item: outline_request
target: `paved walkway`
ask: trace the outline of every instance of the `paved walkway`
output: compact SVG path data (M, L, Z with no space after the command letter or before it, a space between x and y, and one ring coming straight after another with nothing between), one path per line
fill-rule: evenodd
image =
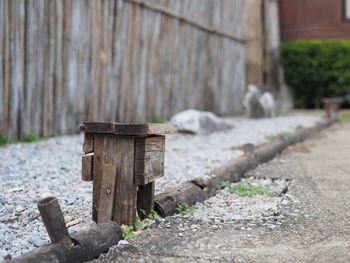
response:
M253 173L268 177L287 177L293 179L287 194L294 196L298 202L293 204L293 216L286 216L280 227L272 229L265 226L259 226L249 231L242 230L231 224L215 229L208 227L203 227L197 232L181 232L175 224L168 227L150 229L137 236L130 244L121 248L115 248L107 255L103 256L95 262L244 262L350 262L350 122L336 125L326 131L284 153L280 158L258 168Z

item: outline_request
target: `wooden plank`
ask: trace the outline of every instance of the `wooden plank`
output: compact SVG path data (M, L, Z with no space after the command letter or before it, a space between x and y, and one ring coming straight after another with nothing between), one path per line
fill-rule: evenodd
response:
M3 89L3 94L0 94L3 98L3 113L5 122L4 126L6 127L4 129L8 130L9 126L9 99L10 87L9 83L10 75L10 65L9 60L10 62L9 42L10 36L9 38L10 24L10 6L9 8L10 2L5 0L4 5L4 11L3 9L4 15L3 17L4 21L4 27L3 54Z
M134 145L135 139L132 137L116 137L116 148L117 150L114 156L114 163L117 167L116 178L115 195L113 216L113 220L119 224L134 225L136 218L136 208L137 186L134 182Z
M156 137L137 138L135 146L135 182L139 185L145 185L163 176L164 174L164 164L165 142L165 136L154 136Z
M88 133L112 133L120 135L146 135L165 134L176 133L177 131L176 126L169 124L142 124L116 123L94 122L83 122L80 127L81 131Z
M92 134L87 134L89 133L85 134L84 133L84 137L83 152L85 153L89 153L93 152L94 148L94 135Z
M99 203L100 192L101 182L102 173L103 155L103 151L104 135L100 134L95 134L94 137L94 155L93 176L93 202L92 213L92 217L95 222L97 222L98 211Z
M112 219L114 203L115 190L116 176L117 166L113 164L109 164L105 163L102 166L102 177L99 204L98 213L98 217L97 222L99 223L103 223L111 221Z
M93 179L93 155L92 154L88 155L82 156L82 181L92 181Z
M55 13L56 11L55 18L55 67L54 90L54 118L55 120L53 124L55 132L55 134L62 134L65 129L65 120L63 114L64 107L62 107L63 99L63 74L64 70L63 63L64 62L63 58L64 34L64 8L62 0L56 0L55 5Z
M5 129L4 126L4 99L3 100L4 92L4 85L3 81L4 77L3 75L3 71L4 51L3 53L4 45L4 34L5 16L4 11L5 13L5 5L4 0L0 0L0 133L3 133Z
M154 181L145 185L141 185L138 187L137 196L137 209L138 215L141 219L142 220L144 219L152 212L154 204L154 203L154 202L155 181Z
M95 122L83 122L80 127L80 130L86 133L114 133L114 125L113 123Z

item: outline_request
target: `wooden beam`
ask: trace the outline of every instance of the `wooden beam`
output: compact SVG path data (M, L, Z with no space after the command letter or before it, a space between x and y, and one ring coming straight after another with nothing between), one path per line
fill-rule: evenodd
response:
M135 182L139 185L145 185L163 176L164 174L164 165L165 143L165 136L153 136L155 137L138 138L136 139L135 148Z
M136 218L136 208L137 186L134 182L134 146L135 138L127 136L129 137L116 137L116 150L114 156L114 163L116 166L116 178L115 189L114 204L112 220L119 224L134 225Z
M83 122L80 127L81 131L88 133L105 133L123 135L135 135L142 136L162 134L168 134L177 133L177 127L171 124L138 124L120 123L116 123L110 122L112 123L98 122Z
M99 203L98 214L98 223L103 223L108 222L112 220L113 211L113 207L115 192L116 172L117 168L116 166L112 164L108 164L104 163L102 169L102 177L100 194L99 199L100 199Z
M154 203L154 202L155 181L154 181L144 185L142 185L138 186L137 197L137 209L138 215L141 219L142 220L144 219L152 212L154 204Z
M91 155L88 155L82 156L82 181L92 181L93 179L93 155L89 154Z

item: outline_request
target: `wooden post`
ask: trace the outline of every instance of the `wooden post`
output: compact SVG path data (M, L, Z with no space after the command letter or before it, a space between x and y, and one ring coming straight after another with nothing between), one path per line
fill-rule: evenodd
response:
M345 101L344 100L340 98L325 98L324 100L323 98L324 108L326 112L326 117L329 119L335 119L336 117L341 104Z
M136 211L141 218L152 211L154 203L154 194L155 180L164 175L165 136L159 134L175 133L176 129L173 125L161 124L128 124L110 123L84 122L81 126L81 130L85 132L85 137L83 150L87 155L83 156L83 161L82 178L86 181L93 180L93 220L100 223L112 220L119 224L134 225L136 218Z
M68 247L72 245L73 243L68 233L65 223L64 218L56 197L50 196L39 200L38 204L38 208L42 217L43 221L52 243L60 243Z
M144 185L140 185L138 186L137 197L137 211L139 216L142 220L148 216L152 211L154 206L154 197L155 185L155 181L154 181Z

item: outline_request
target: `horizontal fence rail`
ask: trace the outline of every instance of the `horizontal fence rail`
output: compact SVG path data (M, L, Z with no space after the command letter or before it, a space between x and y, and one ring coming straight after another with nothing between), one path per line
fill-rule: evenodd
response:
M241 102L245 88L244 0L102 0L0 0L0 132L12 137L21 137L30 132L46 136L77 132L79 124L82 120L97 121L140 122L149 121L155 118L167 118L179 111L189 108L205 109L221 114L231 114L242 110Z

